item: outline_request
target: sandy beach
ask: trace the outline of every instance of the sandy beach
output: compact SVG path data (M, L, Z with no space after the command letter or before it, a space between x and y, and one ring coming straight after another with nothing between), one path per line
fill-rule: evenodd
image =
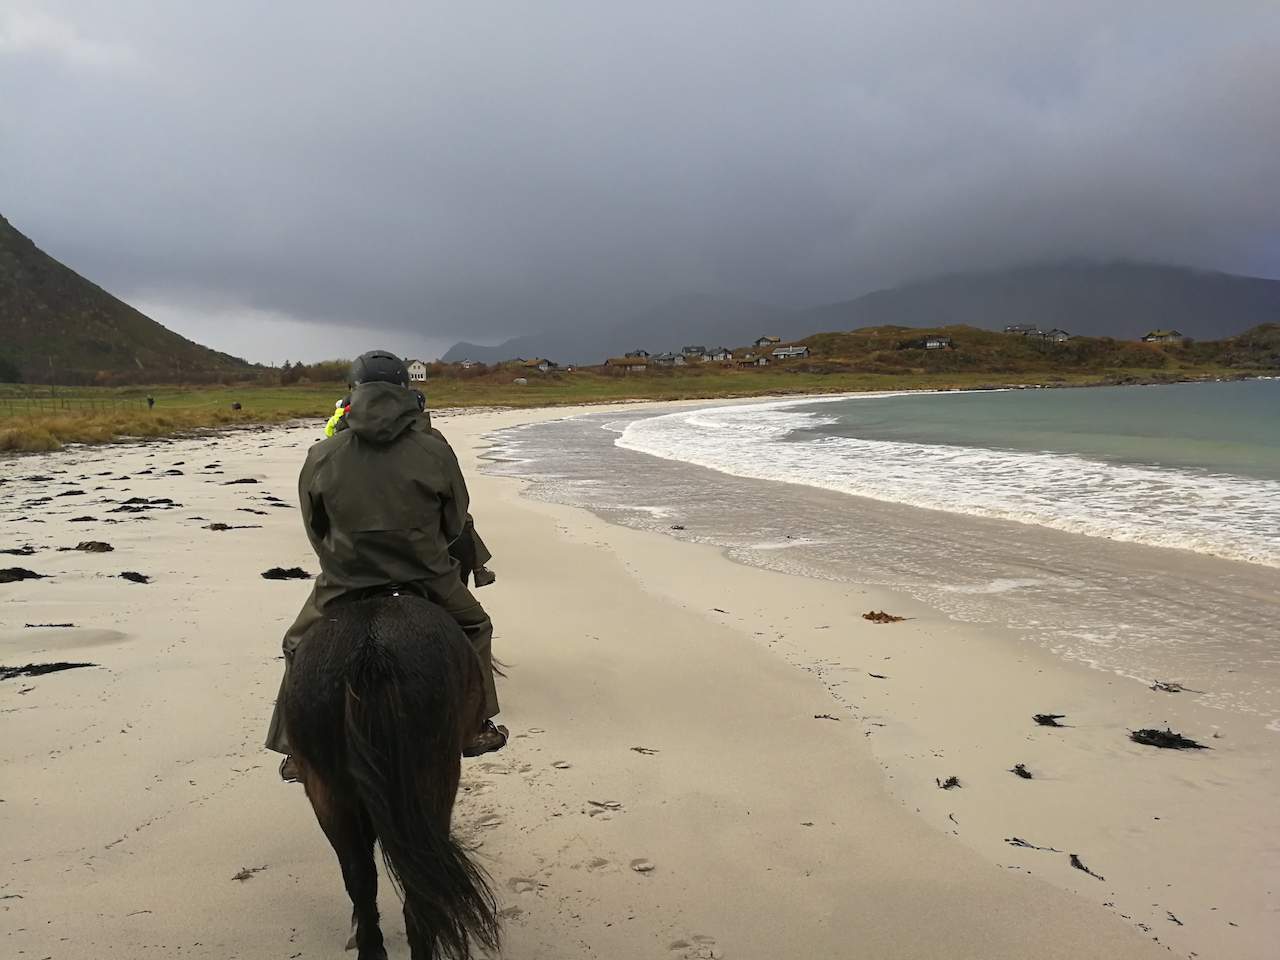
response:
M489 431L571 410L466 414L439 419L467 473L478 527L494 551L498 583L477 593L496 624L495 654L510 666L500 692L513 739L504 752L466 762L455 823L492 875L504 914L507 958L1098 957L1271 957L1280 934L1276 738L1182 699L1058 660L1003 632L955 623L922 605L879 589L789 576L732 563L716 549L609 524L583 510L524 499L521 480L483 474L479 462ZM36 548L0 561L45 577L0 585L0 664L85 661L95 666L0 681L5 736L0 781L0 910L4 956L57 960L106 957L287 958L341 956L350 911L336 864L299 787L282 784L262 741L279 677L279 639L307 593L306 582L262 579L268 567L317 568L295 511L295 477L317 425L144 444L80 449L4 462L0 549ZM1202 733L1211 751L1159 751L1128 742L1127 730L1140 721ZM394 895L384 883L381 896L391 956L408 956ZM912 619L882 626L861 619L867 609L885 609ZM1065 713L1066 729L1037 728L1032 713ZM111 543L112 552L59 551L87 540ZM1035 772L1028 782L1008 771L1018 762Z

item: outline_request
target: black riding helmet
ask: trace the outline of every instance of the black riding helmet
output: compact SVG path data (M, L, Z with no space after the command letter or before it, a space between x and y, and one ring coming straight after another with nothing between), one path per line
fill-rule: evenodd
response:
M373 350L360 355L352 364L349 374L349 383L353 386L368 382L387 382L407 387L409 383L409 374L404 362L391 352L382 350Z

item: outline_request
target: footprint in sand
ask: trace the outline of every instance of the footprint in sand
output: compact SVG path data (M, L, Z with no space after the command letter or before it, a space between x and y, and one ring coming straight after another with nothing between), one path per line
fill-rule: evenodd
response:
M609 860L601 857L594 857L585 864L586 869L591 872L596 872L608 868L611 864Z
M462 788L466 795L470 797L484 796L494 791L494 784L488 782L479 782L472 784L463 784Z
M669 945L669 950L680 955L685 960L719 960L725 956L713 937L695 934L687 939L676 940Z
M507 881L508 888L513 892L519 894L535 894L546 887L546 884L530 878L514 877Z
M559 760L551 764L553 768L563 770L572 768L572 765L569 761Z
M477 821L476 826L483 829L490 829L495 828L503 824L504 820L500 817L494 814L490 814Z

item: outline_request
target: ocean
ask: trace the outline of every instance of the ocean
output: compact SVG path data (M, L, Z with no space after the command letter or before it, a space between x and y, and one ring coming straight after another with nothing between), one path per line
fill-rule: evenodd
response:
M622 415L617 410L504 431L495 438L493 470L530 477L532 495L586 507L617 522L720 545L736 560L799 575L874 584L904 591L958 619L1010 628L1060 656L1139 681L1172 680L1186 684L1204 704L1249 714L1280 733L1280 380L1133 387L898 394L692 406Z

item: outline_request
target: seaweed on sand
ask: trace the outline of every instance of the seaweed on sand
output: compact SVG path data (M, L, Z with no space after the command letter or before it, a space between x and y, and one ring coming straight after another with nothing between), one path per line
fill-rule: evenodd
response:
M1163 731L1148 728L1130 732L1130 739L1137 743L1167 749L1209 749L1209 747L1175 732L1168 728Z

